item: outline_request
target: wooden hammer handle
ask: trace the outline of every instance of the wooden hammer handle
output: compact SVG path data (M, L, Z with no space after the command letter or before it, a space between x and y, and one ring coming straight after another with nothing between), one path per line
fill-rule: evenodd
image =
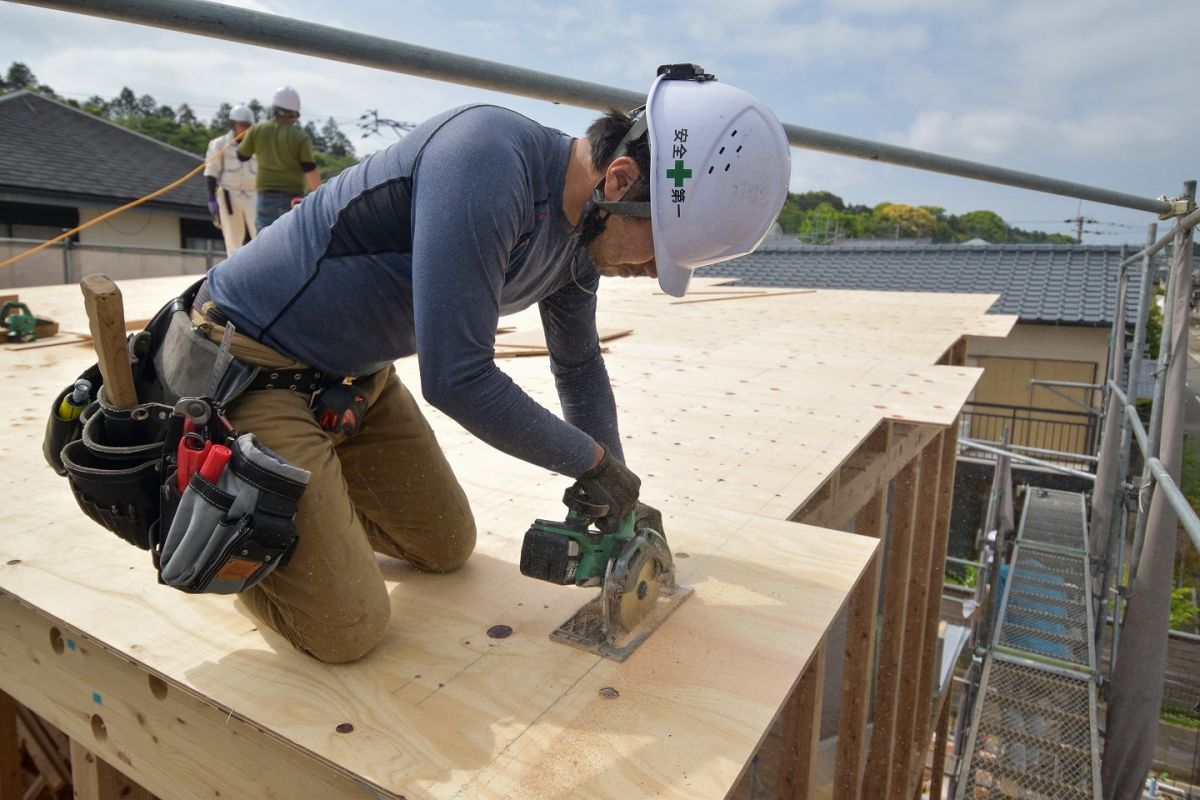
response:
M138 404L128 351L126 330L121 292L111 279L101 273L85 276L80 283L94 346L103 380L104 394L109 403L118 408L129 408Z

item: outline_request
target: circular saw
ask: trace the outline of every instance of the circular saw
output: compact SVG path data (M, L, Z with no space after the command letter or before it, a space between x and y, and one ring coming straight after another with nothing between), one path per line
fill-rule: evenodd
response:
M579 485L570 487L563 498L569 513L564 521L536 520L525 534L521 557L521 574L561 585L601 586L601 593L550 634L551 638L621 662L680 605L693 590L677 585L674 559L662 533L647 526L637 527L634 512L625 518L617 531L607 534L593 528L595 521L607 514L608 506L591 504Z

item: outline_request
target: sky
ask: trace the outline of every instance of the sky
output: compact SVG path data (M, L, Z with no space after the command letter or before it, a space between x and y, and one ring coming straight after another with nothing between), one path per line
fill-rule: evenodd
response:
M1197 177L1195 135L1200 117L1188 71L1200 22L1200 2L1155 8L1123 0L716 0L656 4L595 0L585 5L553 0L459 1L426 0L250 0L234 5L512 65L639 91L648 90L659 63L692 62L767 102L782 122L945 154L1148 197L1179 194L1184 180ZM358 118L368 108L394 120L417 122L447 108L478 101L500 104L573 134L581 134L596 112L380 70L0 0L0 70L19 60L60 94L81 100L94 94L110 98L126 86L175 107L185 102L206 118L223 102L267 101L277 85L290 84L300 91L305 119L334 117L362 155L396 141L390 132L359 139ZM1143 244L1153 214L834 155L792 148L791 190L830 190L850 203L938 205L955 214L990 208L1015 227L1073 233L1077 214L1097 221L1085 225L1085 244Z

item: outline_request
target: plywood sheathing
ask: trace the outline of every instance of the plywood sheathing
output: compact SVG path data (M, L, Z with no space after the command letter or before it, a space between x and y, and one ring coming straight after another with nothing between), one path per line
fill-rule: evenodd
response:
M382 563L393 599L394 621L387 640L361 663L337 667L316 665L255 624L228 598L190 597L156 585L146 556L85 522L64 484L40 462L40 438L49 402L89 361L82 348L55 348L0 355L12 425L0 434L5 503L0 515L0 588L45 618L59 620L105 649L223 712L275 742L304 752L333 772L391 797L594 796L720 797L733 785L876 549L874 540L785 521L887 417L935 425L950 424L979 371L933 364L965 335L995 334L1011 324L983 316L993 297L828 292L673 306L646 282L607 281L601 291L600 324L636 333L613 343L607 360L619 404L628 463L643 476L646 500L662 509L684 579L697 593L623 666L546 641L546 634L587 599L584 592L521 578L515 566L521 536L533 517L559 515L563 479L490 450L435 411L428 416L470 496L480 529L479 549L465 568L452 576L422 575L393 560ZM191 278L123 282L127 317L147 317ZM71 328L83 327L78 288L71 286L28 290L40 310ZM550 408L558 405L544 358L505 361L504 370ZM95 745L98 753L158 793L154 779ZM415 359L397 365L407 385L417 387ZM490 640L484 631L496 623L513 627L511 638ZM536 310L511 319L520 331L536 325ZM12 690L27 705L37 693Z

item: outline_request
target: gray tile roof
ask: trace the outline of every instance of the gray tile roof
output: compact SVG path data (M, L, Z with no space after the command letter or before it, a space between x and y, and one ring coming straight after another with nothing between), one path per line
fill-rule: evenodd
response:
M792 287L888 291L994 293L1002 295L991 312L1017 314L1022 321L1064 325L1109 326L1115 314L1118 267L1122 259L1120 246L1018 244L979 246L944 245L896 246L889 243L846 243L831 247L804 244L788 238L767 238L757 251L740 258L703 268L703 277L737 277L736 285L767 287ZM1130 306L1128 319L1132 323L1138 294L1135 278L1127 302Z
M35 93L20 91L0 96L0 191L51 198L89 199L112 206L136 199L177 179L202 162L198 157ZM176 210L205 211L207 199L202 176L197 176L153 201L149 205Z

